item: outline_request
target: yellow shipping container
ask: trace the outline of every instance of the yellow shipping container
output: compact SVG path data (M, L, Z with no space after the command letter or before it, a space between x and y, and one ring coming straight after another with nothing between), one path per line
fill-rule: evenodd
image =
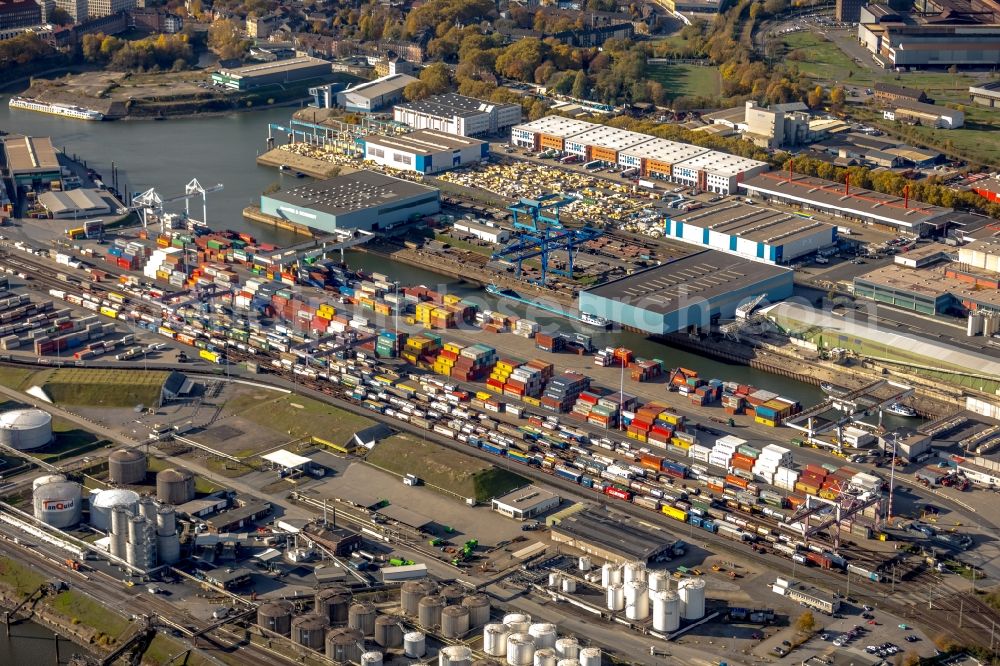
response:
M462 300L458 295L449 294L444 296L444 303L447 305L454 305L458 303Z
M684 449L690 449L690 443L679 438L673 437L671 440L671 445Z
M489 393L481 391L478 391L475 395L477 399L485 401L491 399L492 397Z
M417 322L416 321L415 317L410 316L406 316L405 320L408 325L413 325Z
M539 399L534 397L528 396L523 396L522 399L527 404L538 407L541 404Z
M771 427L776 427L776 422L759 416L755 416L755 422Z
M461 345L455 343L449 342L444 345L444 350L457 354L460 354L464 347Z
M100 312L101 314L111 318L117 318L118 314L114 309L107 307L101 307Z

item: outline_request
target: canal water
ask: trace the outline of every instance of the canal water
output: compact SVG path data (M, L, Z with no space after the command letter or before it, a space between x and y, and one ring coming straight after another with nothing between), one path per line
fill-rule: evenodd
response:
M30 664L40 666L44 665L67 664L74 654L85 654L84 650L68 639L59 638L58 653L56 646L56 635L45 627L31 622L21 622L11 627L10 637L5 636L5 632L0 632L0 664L15 666Z
M302 240L293 233L242 219L242 208L258 202L261 191L275 182L289 187L302 181L255 163L255 157L265 150L268 123L286 123L294 109L288 107L163 121L123 121L90 123L8 108L8 96L0 96L0 129L14 133L52 137L54 145L80 157L110 181L112 160L118 168L120 188L138 192L154 186L164 198L182 192L189 179L196 178L206 187L222 182L224 191L208 195L208 218L211 226L249 232L262 241L285 245ZM736 365L714 360L658 343L631 332L608 333L577 325L578 330L592 335L595 346L625 346L641 357L663 359L670 368L681 366L696 370L701 376L751 384L792 397L809 406L823 400L818 387ZM549 329L567 330L567 320L538 311L528 311L521 304L497 299L472 285L436 273L361 252L347 252L346 259L352 267L385 273L402 284L419 284L470 298L486 308L535 319ZM191 207L200 216L201 201L194 200Z

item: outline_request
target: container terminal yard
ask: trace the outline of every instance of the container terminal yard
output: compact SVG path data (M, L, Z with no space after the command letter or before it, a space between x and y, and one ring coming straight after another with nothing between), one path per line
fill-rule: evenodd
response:
M437 181L372 167L263 195L258 214L310 230L315 239L283 249L207 225L207 190L194 183L178 201L203 198L202 221L164 212L164 198L151 189L132 202L143 228L117 229L91 221L60 234L38 220L0 237L0 372L8 401L1 414L0 550L8 561L37 560L45 580L16 611L58 624L66 596L81 593L133 611L102 645L104 663L158 649L215 663L512 664L691 663L874 663L935 655L943 638L993 650L996 612L981 595L998 575L990 499L1000 477L1000 409L988 397L995 356L956 342L940 360L944 378L905 372L918 361L872 366L859 339L830 345L816 331L791 329L799 305L779 302L802 294L798 268L856 246L849 228L742 199L736 189L767 165L670 142L655 144L657 157L677 164L628 164L649 136L547 120L513 128L531 154L451 172ZM758 362L821 386L819 401L680 366L669 347L654 355L603 343L610 327L731 350L752 339ZM346 266L345 251L370 243L375 251L394 244L432 264L465 263L492 277L487 301ZM563 185L518 192L468 218L476 176L558 157ZM614 195L613 229L580 224ZM628 168L659 182L627 184ZM91 433L81 446L66 433ZM554 148L551 123L564 135ZM807 609L816 628L802 630Z
M245 565L189 570L159 559L170 548L154 526L155 553L140 553L141 529L117 546L115 525L106 523L108 550L86 545L76 516L63 520L5 508L5 515L59 550L75 544L74 566L106 568L105 559L142 578L193 575L198 583L233 588L235 621L253 621L272 648L286 641L336 660L362 660L360 649L383 651L383 659L418 655L506 657L580 645L578 655L595 659L595 649L657 664L658 649L696 663L697 645L731 623L756 625L733 661L781 657L781 616L794 618L804 605L828 618L841 643L875 659L899 650L907 631L884 628L910 622L924 630L924 649L943 625L972 642L983 640L993 614L948 567L970 566L981 576L991 575L973 524L992 529L972 503L983 467L939 447L960 444L988 465L994 421L973 411L953 410L932 422L916 421L915 435L894 440L862 417L904 410L915 388L895 380L826 388L830 399L818 406L650 359L638 359L626 348L592 350L585 328L571 336L544 330L532 321L480 310L460 298L348 270L319 254L268 270L236 255L254 240L210 233L189 240L181 231L161 235L143 260L123 245L77 242L52 263L23 242L8 242L0 262L9 275L4 362L110 368L165 368L187 378L167 393L197 382L215 385L227 375L333 400L347 411L386 423L394 430L475 457L539 485L493 499L497 512L541 495L559 500L557 506L527 516L505 548L466 528L458 539L423 516L419 504L378 508L379 496L345 487L335 503L340 522L330 522L328 503L316 498L327 460L354 461L369 455L362 444L318 440L258 455L277 478L298 477L294 490L267 494L268 484L237 490L236 499L192 501L190 459L174 459L156 474L157 515L176 504L185 555L199 561L201 537L295 510L312 528L276 516L257 540L250 531L231 540L295 564L317 559L341 567L335 585L348 585L347 619L317 618L310 603L269 601L267 593L240 594L241 576L260 576ZM199 248L202 269L180 285L153 287L171 280L176 237ZM150 436L202 451L197 431L149 425ZM202 631L224 645L227 619L206 617L196 628L175 629L185 637ZM395 599L396 581L412 576L461 581L457 592L405 583ZM124 513L144 517L139 493L109 501ZM40 482L34 500L52 490L74 493L73 480ZM157 608L150 613L176 623L172 603L148 593ZM89 496L89 531L100 529L100 494ZM614 621L595 634L583 630L583 616ZM141 488L127 475L104 480L108 487ZM415 467L410 492L432 493ZM754 584L762 587L738 606L729 600ZM887 634L868 653L864 632ZM946 521L927 514L928 504L957 518ZM142 436L114 435L130 451ZM317 599L344 595L312 587ZM73 463L44 471L73 474ZM957 631L950 618L968 613ZM35 310L59 315L43 322ZM884 438L890 454L876 455ZM969 529L937 527L954 521Z

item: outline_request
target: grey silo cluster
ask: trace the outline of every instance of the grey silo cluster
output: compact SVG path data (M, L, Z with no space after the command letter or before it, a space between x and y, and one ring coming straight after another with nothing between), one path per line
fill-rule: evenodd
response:
M156 516L156 530L157 548L160 564L173 564L180 560L180 545L179 536L176 529L176 517L174 507L166 505L159 505Z
M426 580L408 581L401 586L401 608L403 615L411 619L415 619L418 617L419 605L420 600L427 596L433 595L438 589L437 585L432 581L425 579Z
M118 449L109 456L109 481L117 485L130 485L144 482L147 472L147 456L137 449Z
M351 604L352 594L348 587L334 586L318 590L315 596L315 612L327 618L331 626L344 625L348 620L348 611Z
M160 502L178 505L183 504L194 499L195 495L195 481L194 474L185 468L180 467L166 469L159 472L156 477L156 496Z
M443 610L447 603L445 598L439 595L429 595L424 597L419 601L417 617L419 625L425 629L429 630L440 626L441 624Z
M274 633L287 637L291 636L292 616L295 607L291 602L283 600L270 601L259 606L257 610L257 624L262 628Z
M111 511L108 527L111 554L124 560L136 569L147 570L154 568L159 564L172 564L180 559L180 546L173 507L163 506L150 497L139 498L134 492L126 490L100 491L92 501L92 524L95 516L102 516L101 511Z

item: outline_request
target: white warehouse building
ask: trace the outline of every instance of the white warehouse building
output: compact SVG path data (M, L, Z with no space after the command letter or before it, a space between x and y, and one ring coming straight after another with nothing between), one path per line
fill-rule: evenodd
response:
M837 241L837 228L832 225L766 208L731 200L690 211L669 210L664 229L664 236L704 248L711 248L769 264L786 264L804 255L835 245Z
M455 221L453 227L454 231L463 234L474 236L480 240L495 244L506 243L510 238L510 232L509 230L491 223L465 219L460 219Z
M670 181L725 195L737 193L738 185L743 180L768 170L769 166L764 162L717 151L710 151L673 165Z
M393 115L395 121L405 124L415 129L430 129L468 137L500 133L521 122L522 116L521 105L490 102L453 93L449 93L395 105Z
M489 154L489 142L464 136L431 130L417 130L406 134L395 136L372 135L363 138L364 150L364 159L387 167L426 174L436 173L470 164L478 163L487 158Z

